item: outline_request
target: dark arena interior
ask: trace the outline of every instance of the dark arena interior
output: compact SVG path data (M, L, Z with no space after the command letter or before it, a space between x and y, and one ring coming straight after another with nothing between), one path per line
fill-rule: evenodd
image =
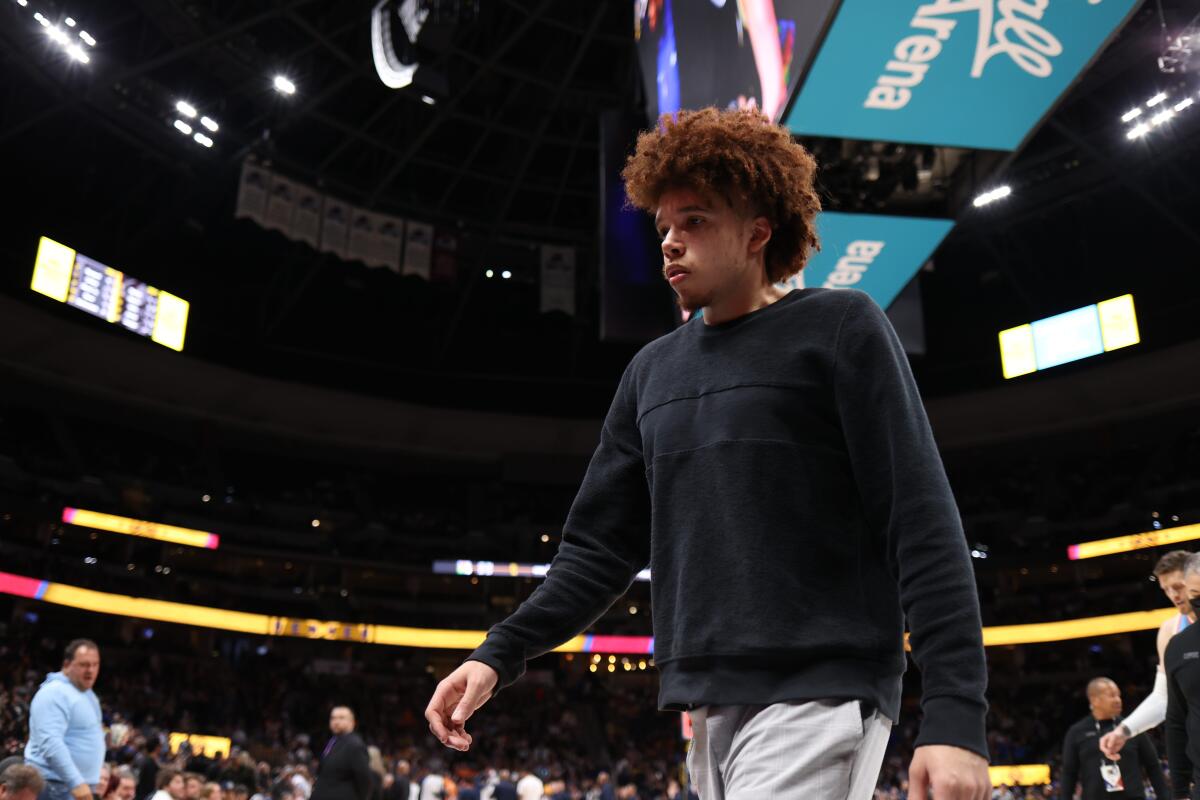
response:
M913 787L925 707L922 642L954 624L924 618L903 544L926 533L896 510L922 488L897 470L884 524L855 533L877 485L823 498L821 469L695 470L664 489L673 452L631 456L655 486L652 514L641 481L605 483L599 466L625 391L626 368L692 335L739 330L681 307L664 271L677 239L627 202L622 172L640 131L661 130L708 105L781 127L815 159L821 249L779 291L790 311L864 295L885 311L920 394L908 418L927 416L952 494L952 541L981 615L961 632L986 659L986 791L993 800L1092 797L1100 737L1155 693L1159 629L1188 627L1187 560L1163 555L1200 549L1200 14L1195 0L610 0L267 0L4 0L0 5L0 180L7 196L0 245L0 756L38 767L46 787L5 789L29 800L285 800L710 800L689 759L695 715L660 706L665 629L720 608L790 608L744 618L718 636L810 641L834 606L865 616L839 625L847 645L792 649L797 671L864 643L879 620L896 619L891 642L907 665L873 800L983 797ZM584 627L554 629L558 649L526 647L527 671L469 717L470 748L446 747L427 716L432 696L495 627L554 582L559 595L598 605ZM69 781L46 745L52 672L82 698L78 657L97 656L102 772ZM795 394L790 408L754 409L674 398L672 424L709 443L774 419L804 438L810 395ZM1095 797L1154 797L1184 748L1185 685L1138 739L1155 750L1133 782ZM839 539L874 547L889 569L870 581L838 571ZM675 542L705 534L724 557L724 569L666 557ZM337 749L365 744L366 782L334 789ZM835 413L823 461L795 461L852 476ZM842 790L758 791L728 783L728 798L847 798ZM612 596L585 564L616 560L631 572ZM1087 689L1108 677L1124 701L1105 715ZM778 499L777 523L760 541L741 528ZM727 514L666 514L720 496ZM830 505L831 526L804 525L808 503ZM758 345L762 360L800 345L777 336ZM704 368L663 358L652 365L675 377ZM356 735L330 726L340 707L352 708ZM1077 752L1068 731L1085 718L1089 737ZM802 379L780 358L778 382ZM636 423L657 419L641 399ZM913 647L902 655L902 611Z

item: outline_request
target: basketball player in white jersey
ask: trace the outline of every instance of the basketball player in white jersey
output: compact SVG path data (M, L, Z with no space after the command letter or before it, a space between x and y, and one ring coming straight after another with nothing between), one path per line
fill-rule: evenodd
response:
M1100 748L1109 759L1120 760L1119 752L1129 739L1161 724L1165 718L1167 702L1167 691L1165 675L1163 668L1164 655L1169 639L1195 622L1195 616L1190 606L1183 576L1184 564L1191 554L1186 551L1178 550L1169 552L1159 559L1153 573L1165 594L1179 611L1179 615L1172 616L1163 622L1157 633L1157 648L1159 659L1153 690L1128 717L1100 740Z

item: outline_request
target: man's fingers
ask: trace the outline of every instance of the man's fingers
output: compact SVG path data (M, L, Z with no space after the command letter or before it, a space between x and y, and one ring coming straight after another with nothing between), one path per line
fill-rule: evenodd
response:
M453 725L460 729L479 706L482 691L478 681L469 681L461 698L454 709L451 718Z
M425 712L425 716L430 725L430 731L445 745L451 732L448 726L449 720L448 708L454 703L454 693L451 685L444 681L438 685Z
M927 774L923 768L917 768L910 771L910 783L908 795L908 800L927 800Z

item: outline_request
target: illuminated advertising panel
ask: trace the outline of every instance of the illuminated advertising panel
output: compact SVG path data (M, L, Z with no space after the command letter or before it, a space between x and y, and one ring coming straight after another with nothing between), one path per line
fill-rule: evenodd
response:
M796 134L1001 150L1015 150L1132 12L1136 0L933 0L844 0L784 121Z

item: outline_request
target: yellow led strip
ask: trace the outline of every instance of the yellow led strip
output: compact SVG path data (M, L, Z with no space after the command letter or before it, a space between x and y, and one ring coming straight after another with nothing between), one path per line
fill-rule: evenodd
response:
M205 531L179 527L86 510L67 507L63 509L62 519L65 523L93 529L201 548L217 549L219 545L219 536Z
M1156 547L1200 539L1200 524L1188 525L1124 536L1075 544L1068 547L1068 559L1078 560L1122 553L1134 550Z
M1043 623L988 627L983 628L984 647L1023 644L1044 643L1156 629L1167 619L1179 613L1175 608L1163 609Z
M282 635L303 638L350 641L374 644L442 649L472 650L484 640L487 631L421 628L326 621L248 613L173 602L126 596L49 582L41 598L45 602L101 613L260 635ZM577 636L556 648L556 652L584 652L584 636Z
M0 573L0 592L94 612L268 636L286 636L398 646L464 650L471 650L484 640L487 631L421 628L318 620L257 614L103 592ZM984 646L997 646L1043 643L1157 629L1165 620L1178 613L1174 608L1053 622L982 628ZM613 643L628 641L629 652L645 653L638 645L646 637L593 637L580 635L555 648L555 652L591 652L593 646L606 652L624 652L621 646L614 648Z

